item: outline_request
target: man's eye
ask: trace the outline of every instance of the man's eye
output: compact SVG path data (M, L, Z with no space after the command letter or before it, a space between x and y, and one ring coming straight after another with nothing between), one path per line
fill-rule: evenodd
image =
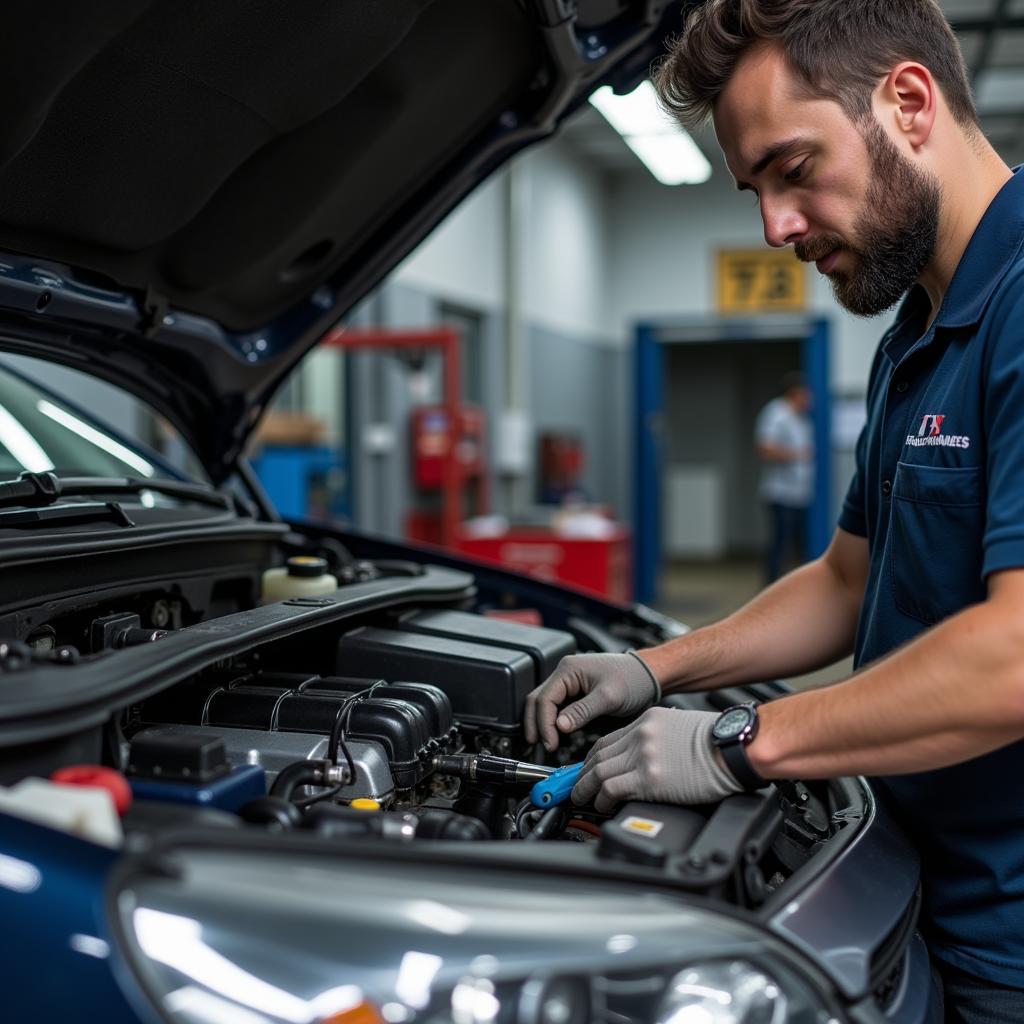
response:
M807 162L806 158L799 164L784 175L785 180L790 182L800 180L803 176L804 169Z

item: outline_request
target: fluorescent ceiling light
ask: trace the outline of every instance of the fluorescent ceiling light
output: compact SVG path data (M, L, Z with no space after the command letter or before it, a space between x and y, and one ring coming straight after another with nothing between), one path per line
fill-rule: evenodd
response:
M0 405L0 442L17 462L28 471L38 473L49 471L55 468L53 463L34 437L4 408Z
M616 96L610 86L604 86L591 95L590 101L623 138L629 146L661 183L669 185L704 183L711 177L711 165L691 137L660 108L652 83L645 80L632 92L624 96Z
M146 477L154 477L154 467L146 461L118 442L90 426L71 414L45 400L39 400L37 404L38 411L65 427L72 432L110 454Z
M626 143L643 162L657 179L664 184L701 184L710 177L710 166L690 136L670 135L625 136Z

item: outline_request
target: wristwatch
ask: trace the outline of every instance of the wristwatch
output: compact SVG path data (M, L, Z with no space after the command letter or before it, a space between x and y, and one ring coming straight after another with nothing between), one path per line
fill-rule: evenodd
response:
M745 748L757 735L759 723L757 707L754 701L731 706L720 713L712 728L712 740L721 752L727 767L741 786L748 791L765 787L769 783L753 768Z

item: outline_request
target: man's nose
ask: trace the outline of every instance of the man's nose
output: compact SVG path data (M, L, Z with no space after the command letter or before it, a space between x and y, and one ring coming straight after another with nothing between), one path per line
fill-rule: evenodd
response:
M807 234L808 228L807 220L793 204L784 198L769 197L761 194L761 213L764 226L764 236L767 244L773 247L780 247L798 242Z

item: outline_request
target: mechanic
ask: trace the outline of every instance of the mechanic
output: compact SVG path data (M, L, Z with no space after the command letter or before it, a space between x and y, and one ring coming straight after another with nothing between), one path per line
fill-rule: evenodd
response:
M642 715L592 748L572 798L604 810L627 798L703 804L772 779L866 775L915 840L922 857L926 937L945 988L948 1020L1024 1021L1024 803L1015 791L1024 769L1024 171L1011 172L980 132L960 49L935 0L711 0L694 13L655 78L662 100L685 125L711 118L736 185L758 200L766 240L818 265L846 309L870 317L903 302L876 355L869 380L867 424L857 446L857 469L825 555L787 575L729 618L655 648L619 655L585 654L568 658L527 703L525 734L553 750L561 733L578 729L599 714ZM854 651L856 674L849 680L724 715L654 706L665 693L708 689L806 673Z
M778 579L791 556L801 562L804 549L804 525L814 490L814 460L813 425L808 414L813 402L812 392L801 372L790 372L784 376L780 395L768 402L759 413L755 427L756 450L763 466L759 492L767 513L770 537L765 556L766 583L771 583Z

